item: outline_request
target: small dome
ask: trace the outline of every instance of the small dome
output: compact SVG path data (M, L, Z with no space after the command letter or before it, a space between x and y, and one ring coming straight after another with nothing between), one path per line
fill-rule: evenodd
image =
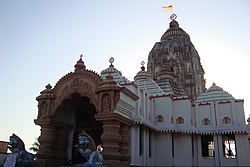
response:
M214 82L211 87L207 90L207 92L218 91L223 91L223 89L215 84Z
M122 73L118 70L115 68L114 69L114 65L112 63L114 62L114 58L112 56L109 60L110 64L111 63L109 67L110 68L104 69L106 70L101 71L101 75L103 75L117 73L122 76Z
M115 81L115 82L120 83L130 82L129 81L127 78L123 77L121 72L120 71L116 69L112 63L114 62L114 58L112 56L109 60L110 64L111 63L109 67L109 68L106 69L101 71L101 78L105 80L108 75L112 75L112 76Z
M122 73L118 70L115 68L114 67L112 64L109 66L110 67L106 69L101 71L101 75L110 74L117 73L122 76Z
M40 95L35 99L39 100L44 99L51 98L55 97L53 95L53 90L51 85L50 84L46 85L45 89L46 88L45 90L44 88L44 90L40 92Z
M141 70L141 72L140 70L134 78L135 81L140 80L147 80L152 79L151 75L146 71Z
M85 70L86 69L86 65L85 67L83 60L82 62L82 55L80 55L80 58L77 62L74 67L75 67L75 71L81 70Z
M173 20L172 20L169 25L170 28L179 28L179 25L177 21Z
M179 26L178 22L176 20L172 20L169 24L169 29L162 35L161 40L162 41L166 41L166 40L175 38L182 37L184 36L189 38L189 35L181 28Z
M201 102L218 101L231 100L235 100L235 99L232 95L225 91L221 88L222 87L217 86L214 82L211 87L204 93L203 93L199 96L198 97L196 101L194 102Z
M141 72L140 70L134 78L135 81L140 80L147 80L152 79L151 75L146 71L145 72L145 67L144 66L145 62L143 60L141 63L142 67L141 68Z

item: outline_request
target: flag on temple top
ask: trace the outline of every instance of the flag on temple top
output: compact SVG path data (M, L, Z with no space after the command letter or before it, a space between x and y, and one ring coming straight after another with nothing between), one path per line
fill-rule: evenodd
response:
M163 5L162 8L163 8L167 11L173 11L173 9L172 5L171 5L164 7Z

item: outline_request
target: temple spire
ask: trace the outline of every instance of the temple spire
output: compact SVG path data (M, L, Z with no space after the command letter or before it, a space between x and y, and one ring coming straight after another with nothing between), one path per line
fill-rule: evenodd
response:
M177 21L177 15L173 13L170 17L171 20L169 24L169 27L166 31L162 36L160 42L156 42L149 54L148 58L147 71L151 74L153 79L158 83L163 90L168 84L164 79L170 80L175 85L180 85L188 96L192 99L195 100L201 93L205 91L205 85L204 72L203 68L201 64L199 55L191 41L189 36L179 25ZM176 93L177 95L182 94L182 91Z
M83 55L81 53L80 58L75 65L75 72L78 71L85 70L86 68L86 66L85 66L83 61L82 60Z

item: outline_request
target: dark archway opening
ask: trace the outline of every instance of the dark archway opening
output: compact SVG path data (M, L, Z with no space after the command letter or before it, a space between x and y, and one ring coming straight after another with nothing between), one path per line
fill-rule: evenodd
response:
M78 135L82 130L86 132L89 136L91 136L94 141L96 145L101 144L102 144L101 140L101 136L103 132L102 123L98 121L96 121L95 116L97 113L96 109L94 104L91 103L89 98L85 96L81 96L81 95L77 93L73 93L68 99L64 99L60 106L57 109L55 119L58 121L66 123L71 125L72 129L69 129L68 137L67 142L67 146L66 150L67 160L69 160L72 158L74 149L74 144L76 144L77 143Z
M71 100L75 116L74 125L74 139L78 139L77 138L78 133L82 130L89 134L94 140L96 144L96 145L101 144L101 135L103 131L101 123L95 120L94 115L98 113L97 112L94 104L90 103L90 99L87 97L86 96L82 97L80 94L74 93L73 95L72 93Z

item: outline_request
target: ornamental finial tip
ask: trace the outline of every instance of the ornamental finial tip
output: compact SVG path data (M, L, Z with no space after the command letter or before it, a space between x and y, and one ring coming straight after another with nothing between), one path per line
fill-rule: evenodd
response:
M110 67L114 67L112 63L114 62L114 58L112 56L109 60L109 62L110 64L111 62Z
M170 17L171 20L176 20L177 16L177 15L173 13Z
M110 63L112 64L114 62L114 58L112 56L109 60Z
M145 64L144 60L143 62L142 60L141 65L144 66Z
M145 62L143 60L141 63L142 67L141 68L142 71L145 71L145 66L144 68Z

